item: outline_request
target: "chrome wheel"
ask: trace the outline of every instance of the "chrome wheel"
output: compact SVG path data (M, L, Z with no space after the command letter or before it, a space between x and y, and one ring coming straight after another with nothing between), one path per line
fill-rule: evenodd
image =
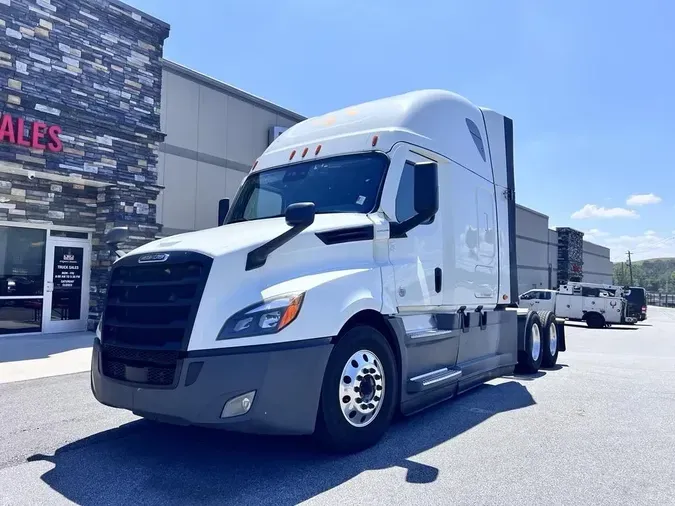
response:
M536 362L539 357L541 349L541 339L540 328L538 324L534 323L531 328L532 342L532 346L531 351L533 360Z
M368 350L360 350L352 355L343 368L339 391L339 402L345 419L352 425L356 427L365 427L375 419L380 410L385 392L385 380L384 371L380 360L374 353Z
M557 350L557 329L555 323L551 323L549 331L549 348L550 354L553 358Z

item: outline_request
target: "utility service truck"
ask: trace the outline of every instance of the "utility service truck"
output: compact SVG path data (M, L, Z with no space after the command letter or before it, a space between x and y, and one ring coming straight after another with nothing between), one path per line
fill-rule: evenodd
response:
M140 416L161 421L259 433L314 434L332 450L355 451L372 445L383 435L396 412L407 415L471 389L495 377L511 374L516 366L529 373L554 365L565 344L564 325L552 312L518 309L512 120L447 91L425 90L374 101L303 121L279 136L254 164L231 203L223 200L223 223L213 228L156 240L121 256L112 267L107 300L93 349L91 380L93 395L103 404L130 410Z
M520 305L531 310L544 310L554 312L558 317L573 321L586 322L589 327L600 328L614 324L635 324L639 318L627 315L627 304L626 295L629 287L579 282L571 282L560 286L557 291L553 290L534 289L524 293L520 297Z

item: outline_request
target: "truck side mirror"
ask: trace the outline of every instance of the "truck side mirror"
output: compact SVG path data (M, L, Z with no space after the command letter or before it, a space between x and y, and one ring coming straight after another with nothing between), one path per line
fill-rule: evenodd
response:
M117 248L117 244L125 242L129 236L129 231L127 227L115 227L108 231L105 235L104 239L106 244L113 249Z
M394 238L403 237L409 231L433 217L437 212L439 208L438 167L437 163L433 162L422 162L415 165L414 170L414 207L416 214L401 223L395 222L390 224L390 237Z
M285 220L287 224L292 227L302 226L306 227L312 224L315 218L315 207L314 203L308 202L296 203L288 206L285 212Z
M218 210L218 227L224 224L226 216L229 211L230 203L230 199L225 198L219 201Z
M129 237L129 231L127 227L115 227L108 231L105 235L104 240L110 249L115 253L118 258L124 257L124 252L118 249L118 245L126 241Z
M247 257L246 268L247 271L262 267L266 262L267 257L273 252L285 244L299 234L313 223L315 218L315 205L311 202L290 204L286 209L285 214L285 221L291 228L257 248L249 252Z
M439 208L438 179L438 165L434 162L423 162L415 165L414 176L414 207L417 214L425 216L425 220L430 218L436 214Z

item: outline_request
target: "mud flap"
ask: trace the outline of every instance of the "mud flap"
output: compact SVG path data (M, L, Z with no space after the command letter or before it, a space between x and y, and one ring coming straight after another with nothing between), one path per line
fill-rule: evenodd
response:
M558 335L558 350L562 352L566 351L565 328L564 319L556 318L556 328Z

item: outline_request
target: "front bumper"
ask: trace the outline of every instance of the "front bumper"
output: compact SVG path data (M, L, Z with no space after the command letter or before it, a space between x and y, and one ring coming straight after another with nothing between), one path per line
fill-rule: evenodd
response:
M139 416L180 425L195 425L227 429L234 431L267 434L310 434L314 431L319 400L326 364L333 346L330 339L316 339L296 343L188 353L187 357L180 360L177 369L178 380L173 388L159 388L116 380L102 374L101 361L101 344L98 338L94 341L91 372L91 388L96 399L103 404L132 411ZM229 418L221 418L223 407L229 399L255 390L255 395L251 408L246 414Z

